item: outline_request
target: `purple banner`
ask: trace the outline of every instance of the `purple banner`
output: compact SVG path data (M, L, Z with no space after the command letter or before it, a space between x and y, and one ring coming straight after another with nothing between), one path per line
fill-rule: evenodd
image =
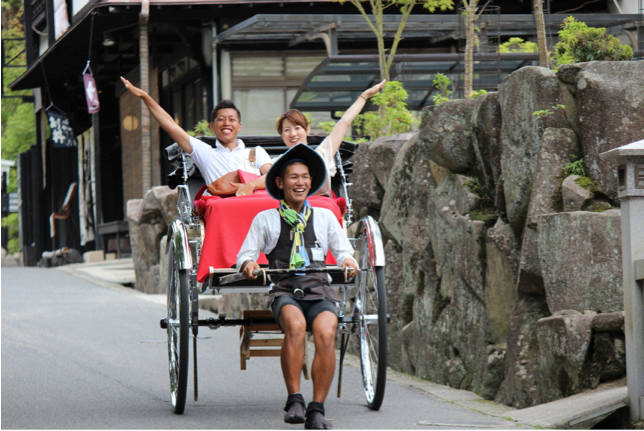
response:
M91 114L98 113L100 109L100 105L98 97L98 92L93 75L89 74L83 74L84 85L88 111Z

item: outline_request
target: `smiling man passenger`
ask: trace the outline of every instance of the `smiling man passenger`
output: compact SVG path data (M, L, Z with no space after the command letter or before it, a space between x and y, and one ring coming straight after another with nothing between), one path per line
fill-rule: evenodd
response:
M249 279L256 279L252 272L260 268L256 261L261 251L267 255L270 268L325 268L326 253L330 249L340 266L351 268L350 276L354 276L359 269L353 255L354 251L334 214L326 208L312 208L306 198L316 193L326 179L326 171L323 159L312 149L304 144L297 144L274 163L266 175L266 188L271 196L280 201L279 208L261 212L255 217L237 258L237 268ZM269 306L285 335L281 353L281 364L288 394L285 410L284 421L292 424L305 422L305 429L331 429L332 425L325 418L324 403L331 385L335 368L335 334L338 322L336 305L340 300L330 286L328 274L323 273L310 274L285 274L271 277L272 284L269 293ZM313 399L305 410L305 401L300 392L300 379L303 363L303 342L307 330L313 333L315 345L315 357L312 365Z

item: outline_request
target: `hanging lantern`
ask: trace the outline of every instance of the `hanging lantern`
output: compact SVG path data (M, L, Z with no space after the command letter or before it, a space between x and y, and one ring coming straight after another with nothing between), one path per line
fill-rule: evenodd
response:
M98 97L98 91L90 66L89 60L85 69L83 72L83 77L88 113L93 114L98 113L100 109L100 105Z

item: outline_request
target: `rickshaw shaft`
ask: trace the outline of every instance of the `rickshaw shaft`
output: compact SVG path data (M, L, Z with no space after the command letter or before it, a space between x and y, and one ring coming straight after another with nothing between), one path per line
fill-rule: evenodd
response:
M198 326L203 326L212 327L215 329L222 326L249 326L271 324L275 324L275 318L252 318L244 319L212 318L198 320ZM357 322L357 318L350 316L346 316L342 317L338 317L338 324L347 324Z

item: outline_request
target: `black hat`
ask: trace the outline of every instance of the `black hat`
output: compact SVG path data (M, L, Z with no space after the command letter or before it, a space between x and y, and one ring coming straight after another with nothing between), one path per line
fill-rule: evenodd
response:
M318 153L310 147L305 144L299 143L292 147L277 160L271 167L266 175L265 183L268 193L275 199L280 199L281 191L276 183L276 179L289 164L299 162L308 166L310 175L312 179L311 187L309 191L308 196L315 194L322 186L326 179L326 166L324 161Z

